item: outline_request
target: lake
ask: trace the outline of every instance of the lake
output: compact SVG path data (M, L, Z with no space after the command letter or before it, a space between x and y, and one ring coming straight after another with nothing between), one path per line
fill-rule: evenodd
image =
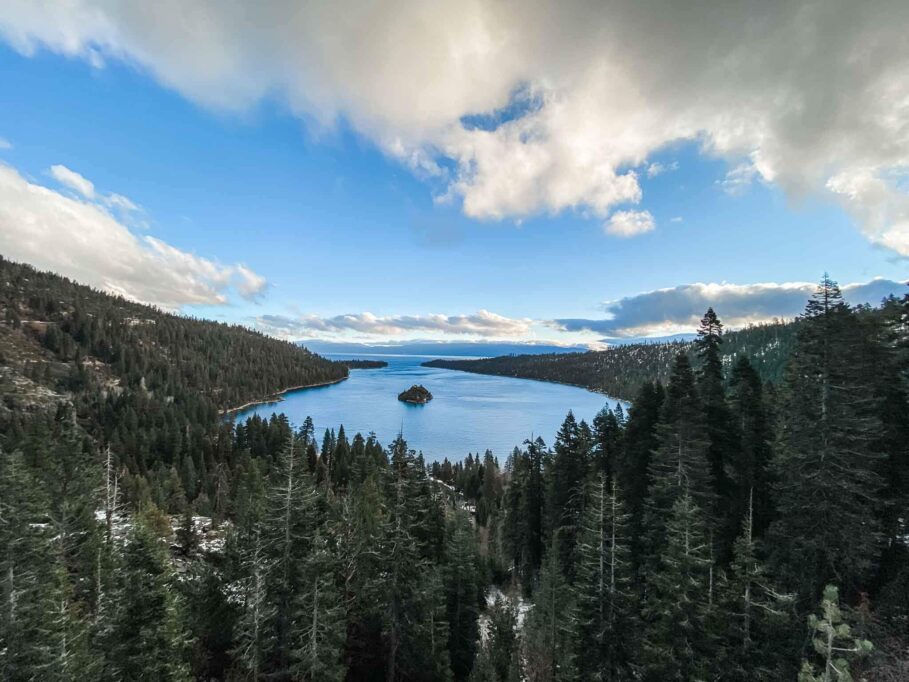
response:
M503 461L514 447L530 437L541 436L550 446L561 423L569 410L589 423L602 407L615 405L615 399L577 387L523 379L482 375L438 368L424 367L420 364L435 357L429 356L371 355L325 355L335 360L358 358L388 361L388 368L351 370L349 379L334 385L298 390L285 394L284 400L250 407L236 414L234 419L241 421L255 414L265 417L282 411L296 427L308 416L312 417L319 442L325 429L344 425L347 434L375 432L383 444L389 444L401 429L410 447L423 452L427 461L463 458L469 452L483 452L488 448ZM410 405L397 400L397 394L415 384L423 384L434 396L427 405Z

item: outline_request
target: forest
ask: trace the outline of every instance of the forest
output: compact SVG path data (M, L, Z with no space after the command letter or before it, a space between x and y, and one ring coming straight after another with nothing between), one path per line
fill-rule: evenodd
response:
M668 342L645 342L617 345L601 351L523 355L510 355L478 359L437 359L423 363L427 366L479 373L558 382L580 386L624 400L633 400L644 383L657 380L665 383L671 375L674 360L680 352L686 353L693 361L697 346L693 342L672 341ZM719 356L726 372L738 355L746 354L763 381L779 382L789 356L797 327L797 321L759 324L725 334Z
M634 379L631 409L605 407L589 425L569 413L549 445L539 437L500 459L491 452L428 464L401 436L385 446L373 434L315 433L311 419L294 426L282 415L233 424L218 412L289 386L341 379L347 368L252 332L157 312L3 261L4 398L0 470L0 678L11 680L471 680L477 682L581 680L909 680L909 295L860 310L846 305L835 282L825 277L799 319L780 336L781 358L765 365L744 351L711 308L691 346L672 347L667 370ZM548 379L571 381L584 372L574 367Z

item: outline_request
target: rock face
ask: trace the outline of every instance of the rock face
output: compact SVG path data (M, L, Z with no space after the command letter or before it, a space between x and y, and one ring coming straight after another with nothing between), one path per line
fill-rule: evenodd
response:
M398 400L409 403L416 404L424 404L429 402L433 397L431 393L422 385L415 385L398 395Z

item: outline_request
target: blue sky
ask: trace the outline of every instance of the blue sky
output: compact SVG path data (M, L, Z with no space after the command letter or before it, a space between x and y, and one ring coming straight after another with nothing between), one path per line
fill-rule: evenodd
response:
M666 136L610 165L610 174L634 173L640 196L602 203L595 188L578 200L547 199L518 205L508 196L492 198L478 180L451 180L465 153L447 138L426 136L405 140L405 152L387 139L407 129L408 117L384 128L355 105L336 106L332 116L271 91L227 106L207 89L186 85L148 57L148 64L90 35L83 48L60 47L32 26L32 44L8 38L19 19L0 10L0 82L0 135L7 143L0 156L10 175L8 202L38 186L107 214L148 249L147 236L171 250L163 267L186 254L205 263L193 263L188 274L201 293L184 301L174 292L146 294L140 277L160 278L152 268L147 275L104 273L104 260L76 263L52 230L69 230L65 224L48 228L48 244L26 244L28 233L0 221L3 253L89 282L188 313L243 323L285 336L372 340L428 338L594 341L602 337L594 330L560 328L550 320L608 318L611 302L627 299L626 308L642 293L700 283L741 286L813 282L826 270L842 283L865 283L874 278L905 281L907 254L885 245L886 228L865 226L866 205L852 210L832 193L786 178L788 171L763 171L758 154L722 147L720 134ZM616 331L620 335L686 330L691 319L656 309L651 320ZM731 320L758 321L771 317L756 291L741 289L730 307ZM624 238L605 229L623 210L644 216L653 229ZM49 169L60 165L94 184L88 197ZM529 191L546 193L564 179L542 177ZM122 211L109 200L112 193L126 197L140 209ZM256 274L245 295L238 264ZM29 204L7 222L44 210ZM748 182L732 187L740 163ZM695 304L711 303L710 294L699 289ZM468 161L483 171L484 157L479 153ZM489 126L493 135L506 127L497 118ZM775 312L783 317L794 313L789 302ZM174 266L176 287L187 266ZM452 110L452 120L466 122L464 111ZM526 107L511 116L521 122Z

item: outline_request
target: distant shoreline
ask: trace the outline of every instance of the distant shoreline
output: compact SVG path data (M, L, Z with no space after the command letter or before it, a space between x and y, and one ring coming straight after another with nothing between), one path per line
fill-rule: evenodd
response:
M285 388L264 398L248 402L240 406L219 410L219 415L222 416L241 411L249 407L276 402L282 401L284 395L290 392L303 389L322 387L337 384L350 378L346 376L337 379L311 384L307 384Z

